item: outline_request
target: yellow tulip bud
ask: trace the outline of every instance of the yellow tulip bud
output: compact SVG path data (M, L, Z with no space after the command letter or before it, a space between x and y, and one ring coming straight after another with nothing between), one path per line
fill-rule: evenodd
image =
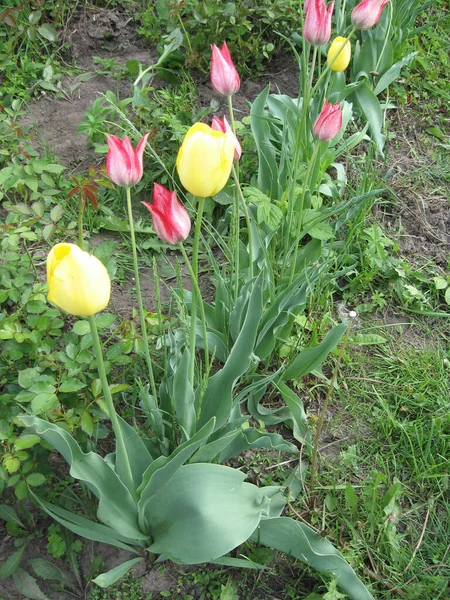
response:
M91 316L103 310L109 303L111 288L111 282L107 271L103 263L94 256L82 250L78 246L68 243L59 243L52 248L47 258L47 279L49 291L48 300L64 311L75 316Z
M342 37L336 37L332 42L328 51L327 58L327 64L329 65L330 69L336 72L342 72L348 67L351 57L351 45L349 39Z
M196 123L188 131L179 150L176 163L178 172L182 185L191 193L196 196L205 198L217 194L225 185L229 178L234 157L235 145L233 136L213 129L204 123Z

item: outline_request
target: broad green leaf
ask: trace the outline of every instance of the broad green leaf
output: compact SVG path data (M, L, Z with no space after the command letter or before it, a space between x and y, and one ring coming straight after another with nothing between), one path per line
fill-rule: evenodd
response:
M87 334L91 331L90 328L89 322L86 320L78 320L73 326L72 331L78 335L82 336Z
M22 435L15 440L14 445L15 449L22 450L27 449L32 447L41 441L40 437L34 434L29 435Z
M63 380L59 388L59 392L67 393L74 392L78 391L86 386L86 384L76 378L72 377L73 378L68 378Z
M287 517L279 517L268 519L262 519L258 528L252 536L253 540L269 547L293 556L319 572L328 572L338 579L338 587L349 595L352 600L374 600L372 595L358 577L339 551L327 540L317 535L314 531L304 524Z
M53 42L57 41L57 33L53 26L49 23L45 23L39 27L38 30L39 34L43 37L49 41Z
M383 127L382 112L379 101L370 88L366 81L366 84L357 89L353 96L369 125L371 136L376 146L379 153L383 155L383 150L385 141L385 137L382 132Z
M140 541L134 540L122 535L112 528L90 520L86 518L43 500L31 491L31 494L37 503L49 516L74 533L80 536L90 540L111 545L136 554L137 552L132 545L145 545Z
M412 52L389 68L382 76L378 82L374 90L375 97L377 96L382 92L394 81L398 78L403 67L407 66L411 63L413 59L419 52Z
M255 280L249 301L247 313L239 334L222 369L210 378L202 399L201 412L198 423L201 427L215 417L216 419L216 429L222 426L227 420L230 414L232 403L232 391L237 379L245 373L252 363L252 355L256 338L258 326L262 312L262 289L263 273L262 271L256 280Z
M25 527L25 526L19 517L14 509L8 505L2 504L0 507L0 518L7 522L11 522L16 524L21 527Z
M355 345L361 346L381 344L387 344L387 339L382 336L375 334L369 334L357 333L350 336L349 343Z
M146 446L135 428L131 426L123 419L118 414L118 419L120 427L125 444L131 469L133 479L136 489L140 486L144 473L152 462L152 458ZM122 457L120 448L117 444L116 449L116 470L120 478L125 471L125 466L124 457Z
M23 544L20 549L15 552L10 556L1 564L0 569L0 579L4 579L8 577L14 573L18 569L21 562L24 551L26 547L26 544Z
M177 421L184 432L187 434L188 438L192 436L195 431L196 422L195 395L189 380L190 350L185 349L182 357L176 367L175 373L173 377L173 403L175 410Z
M34 487L42 485L46 481L46 477L43 474L39 473L32 473L26 477L27 484Z
M18 569L13 575L14 582L18 590L22 595L31 600L49 600L48 596L43 593L36 581L32 576L22 569Z
M107 572L101 574L92 580L95 584L102 588L106 588L113 584L124 576L132 567L140 562L145 559L142 557L138 557L125 562L112 569Z
M122 535L132 539L145 540L147 536L140 531L137 522L137 507L130 492L103 458L92 452L86 453L82 452L79 446L69 433L56 425L42 420L36 417L27 415L20 418L26 426L31 427L34 432L42 437L62 455L70 466L70 476L85 482L89 489L95 494L99 501L97 515L100 521L113 528Z
M191 438L179 446L169 457L161 456L152 463L143 475L141 484L137 491L140 499L138 503L140 521L144 526L147 507L154 498L156 494L162 492L169 483L179 469L206 441L214 429L215 421L213 418Z
M285 452L293 453L298 451L297 447L293 444L284 440L282 436L276 433L261 432L253 428L248 428L240 431L238 436L234 439L222 453L219 458L219 462L224 462L246 450L253 448L265 448Z
M318 345L312 348L308 348L299 353L284 372L282 379L285 381L294 379L298 380L303 376L319 368L330 352L335 348L346 331L347 325L343 323L330 330L323 341Z
M42 558L36 558L30 560L31 565L36 574L40 577L45 580L55 580L59 583L64 587L72 588L73 584L66 574L54 563Z
M221 557L246 540L256 528L263 512L268 510L269 500L260 489L251 484L244 483L245 475L238 471L225 466L201 463L184 465L180 468L167 486L155 496L150 508L151 531L154 542L148 551L164 555L177 563L195 564L209 561Z
M309 451L311 448L311 442L309 438L309 429L307 416L302 402L299 396L284 383L280 382L276 385L279 389L283 399L287 406L292 416L292 426L294 438L305 446Z

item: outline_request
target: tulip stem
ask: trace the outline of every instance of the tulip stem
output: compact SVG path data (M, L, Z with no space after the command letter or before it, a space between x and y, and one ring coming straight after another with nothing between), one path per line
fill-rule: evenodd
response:
M83 250L84 241L83 228L83 221L84 205L84 201L80 193L78 200L78 217L77 222L78 220L78 242L79 248Z
M322 408L320 412L315 434L313 452L311 463L311 469L309 491L311 495L314 489L317 469L317 465L318 447L328 404L332 394L337 377L338 372L351 330L354 318L356 317L356 313L352 312L349 315L350 319L348 325L333 372Z
M291 265L290 280L291 284L295 275L298 252L303 221L304 204L306 193L309 183L311 172L315 164L317 155L320 147L320 142L317 142L308 165L302 190L302 193L299 207L298 218L296 235L294 245L294 257Z
M198 281L198 256L199 244L205 200L205 197L199 197L198 200L197 216L196 220L193 244L192 257L192 272L191 279ZM190 342L190 356L189 381L193 387L194 384L195 357L196 341L196 330L197 308L197 294L194 292L191 304L191 319Z
M120 461L120 465L124 470L123 482L135 499L137 499L137 495L125 442L112 398L111 392L108 384L103 357L102 347L94 316L87 316L90 327L92 336L95 355L97 362L97 367L103 392L112 426L116 440L116 465Z
M234 209L235 247L235 261L234 267L235 283L234 298L236 303L239 292L240 266L239 253L240 231L239 195L239 193L236 186L234 193L234 203L233 207ZM232 131L236 136L236 132L232 99L232 95L227 96L230 118L230 122ZM235 165L237 179L239 179L239 162Z
M204 342L205 366L205 372L209 374L209 353L207 337L206 319L202 297L197 278L195 275L183 244L180 242L179 247L190 275L192 283L192 288L193 292L192 297L192 304L199 304L202 322L202 327ZM191 349L191 353L195 352L195 348Z
M128 218L129 223L132 246L133 263L135 280L139 309L141 329L142 336L144 344L144 351L146 359L152 393L156 401L157 398L157 394L153 371L152 362L150 355L144 311L140 284L137 253L132 209L131 196L131 191L129 187L126 188Z
M243 194L242 189L240 185L239 178L234 165L233 164L232 169L233 176L236 186L241 202L247 226L248 242L249 268L249 275L250 279L253 278L253 253L252 232L250 218L244 195Z

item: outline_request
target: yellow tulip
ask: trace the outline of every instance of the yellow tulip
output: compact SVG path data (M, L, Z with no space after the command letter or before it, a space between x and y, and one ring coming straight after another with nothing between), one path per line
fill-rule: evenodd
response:
M336 37L332 42L328 51L327 58L327 64L329 65L330 69L336 72L342 72L348 67L351 57L351 45L349 39L342 37Z
M82 250L78 246L68 243L59 243L52 248L47 258L47 280L49 289L48 300L64 311L75 316L91 316L103 310L109 303L111 288L111 282L107 271L103 263L94 256Z
M234 156L235 146L233 137L226 133L214 130L206 124L196 123L188 131L179 150L176 163L178 172L182 185L191 193L196 196L205 198L217 194L225 185L229 178Z

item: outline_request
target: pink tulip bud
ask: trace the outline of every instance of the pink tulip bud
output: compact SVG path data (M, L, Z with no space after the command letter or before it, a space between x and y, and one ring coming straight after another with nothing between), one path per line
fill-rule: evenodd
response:
M305 0L303 8L303 11L306 13L308 9L309 5L311 1L312 0Z
M136 184L141 180L143 173L143 154L149 133L143 136L135 151L127 135L122 140L115 136L106 134L107 142L109 147L106 159L106 166L109 177L116 184L122 187L130 187Z
M353 9L351 17L352 23L356 29L365 30L369 29L375 25L379 20L383 10L389 0L363 0Z
M178 200L175 191L171 192L162 185L155 182L153 192L153 203L143 201L142 204L151 212L153 228L160 239L169 244L176 244L186 239L190 232L191 224L189 216L186 210Z
M232 130L225 116L224 116L222 120L215 115L212 120L211 127L213 130L220 131L232 137L234 144L234 161L238 161L242 154L242 149L240 144L236 136Z
M240 78L231 58L226 42L224 41L220 50L215 44L211 46L212 50L211 71L211 80L212 86L215 92L221 95L230 96L237 92L240 87Z
M305 5L306 13L303 36L306 41L313 45L318 46L325 44L329 41L331 34L331 20L334 7L334 0L327 9L325 0L307 0Z
M320 114L313 125L313 134L319 141L329 141L335 137L339 132L342 126L342 112L339 103L333 105L325 100Z

